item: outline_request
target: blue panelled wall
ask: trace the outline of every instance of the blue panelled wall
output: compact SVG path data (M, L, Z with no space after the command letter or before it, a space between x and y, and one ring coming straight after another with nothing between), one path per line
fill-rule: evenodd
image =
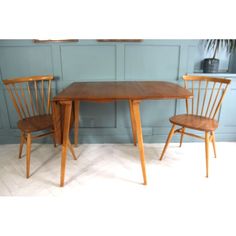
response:
M83 40L71 43L35 43L31 40L0 40L0 143L19 143L19 132L17 128L17 115L1 80L14 77L36 75L53 74L55 78L53 89L54 95L74 81L112 81L157 80L174 82L183 85L181 77L185 74L201 73L201 60L206 56L203 51L201 41L197 40L147 40L137 43L118 43L98 42L94 40ZM132 139L129 111L127 101L107 103L91 103L83 102L81 105L79 143L130 143ZM184 101L164 100L162 101L145 101L141 103L141 115L144 139L145 142L164 142L170 129L169 117L185 110ZM220 112L220 126L216 133L217 141L236 141L236 110L235 106L236 96L236 60L232 56L230 61L228 56L222 54L220 68L223 77L229 77L233 80ZM175 141L180 138L176 134ZM232 74L225 74L226 70ZM192 140L186 137L186 141Z

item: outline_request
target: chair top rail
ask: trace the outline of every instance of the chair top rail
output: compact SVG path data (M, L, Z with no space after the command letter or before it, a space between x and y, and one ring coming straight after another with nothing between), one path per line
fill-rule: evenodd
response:
M41 76L37 76L23 77L8 79L3 80L3 83L6 85L10 84L21 83L35 81L51 80L53 80L53 75L43 75Z
M184 80L191 81L206 81L217 82L221 83L230 84L231 82L231 80L226 78L222 78L206 76L196 76L184 75L183 78Z

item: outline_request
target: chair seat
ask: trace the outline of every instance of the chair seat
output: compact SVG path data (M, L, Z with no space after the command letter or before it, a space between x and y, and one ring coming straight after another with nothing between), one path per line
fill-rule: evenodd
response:
M54 128L53 127L52 115L37 115L39 116L34 116L23 119L18 121L18 128L23 131L26 132L34 132L42 130L50 129Z
M195 115L181 114L182 115L177 115L170 118L170 122L174 124L188 128L189 128L202 131L214 131L218 126L218 122L215 120L208 118L200 116Z

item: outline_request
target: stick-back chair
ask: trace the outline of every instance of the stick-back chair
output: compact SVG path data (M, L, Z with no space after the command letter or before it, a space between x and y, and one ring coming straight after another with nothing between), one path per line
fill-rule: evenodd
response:
M216 78L204 76L194 76L186 75L182 77L186 88L191 90L193 97L186 99L186 114L175 115L169 119L172 124L172 127L170 131L165 145L160 158L161 161L169 144L172 138L175 133L180 133L180 147L181 147L183 140L184 135L187 135L204 140L205 142L206 169L206 177L208 177L208 170L209 148L209 142L212 142L214 153L215 158L216 156L215 131L218 127L218 121L217 117L224 97L231 80L222 78ZM193 133L185 132L186 128L204 132L204 137L197 135ZM176 125L182 127L175 130Z
M37 76L25 77L10 79L3 80L3 84L4 83L9 93L10 97L17 112L19 119L17 125L21 132L20 144L19 151L19 159L22 155L23 145L26 144L26 177L29 178L30 174L30 160L31 144L33 139L41 138L49 135L53 137L54 146L56 146L55 142L52 116L51 107L51 98L52 94L51 90L53 77L52 75L47 75L45 76ZM73 149L69 142L69 147L74 159L76 159ZM39 134L34 132L39 132L44 131ZM33 132L36 135L32 135Z

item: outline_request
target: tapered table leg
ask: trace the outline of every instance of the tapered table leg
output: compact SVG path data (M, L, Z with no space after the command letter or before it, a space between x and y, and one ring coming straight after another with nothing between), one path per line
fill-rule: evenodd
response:
M62 137L61 122L60 105L58 102L54 101L53 100L52 105L53 113L52 111L54 133L55 143L58 144L62 144Z
M133 109L132 102L130 99L129 102L130 115L132 128L133 140L134 145L136 146L137 142L137 134L135 122L134 112Z
M141 164L143 177L144 183L144 185L147 185L146 170L145 163L144 148L143 143L142 128L141 124L140 111L139 107L140 101L135 100L131 102L132 104L133 109L134 113L135 120L135 124L137 132L138 144L140 155Z
M80 101L74 101L74 146L76 147L78 146L78 142L79 128L79 117L80 105Z
M64 185L65 172L66 164L67 152L67 148L69 145L69 137L70 123L72 106L72 102L70 101L64 101L60 103L63 105L65 105L65 112L63 130L63 141L62 146L61 163L61 169L60 186L63 187Z

